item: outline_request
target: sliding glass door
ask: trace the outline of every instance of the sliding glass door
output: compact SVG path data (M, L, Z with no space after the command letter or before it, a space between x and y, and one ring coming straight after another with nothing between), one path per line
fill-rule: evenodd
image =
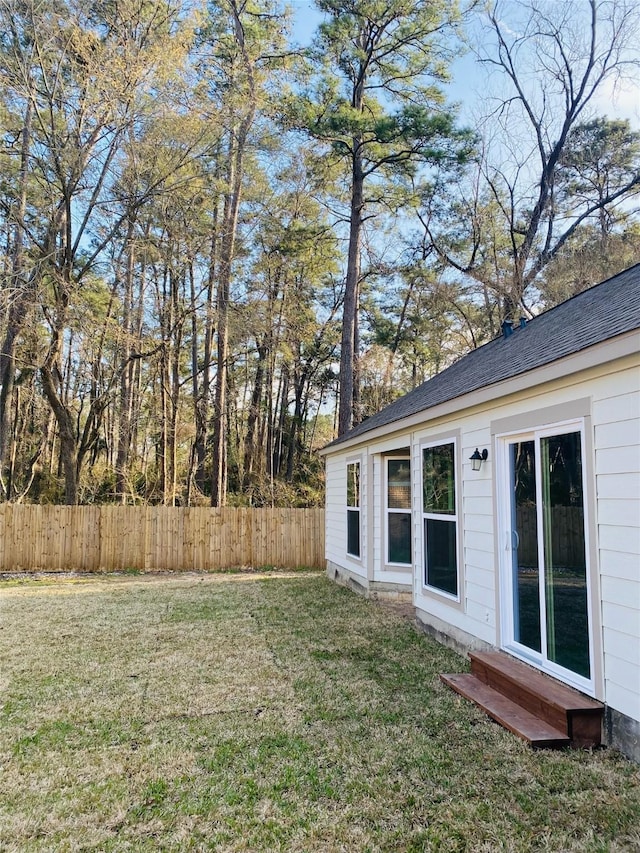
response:
M505 645L554 674L569 673L567 680L583 688L591 683L589 596L581 429L574 428L542 430L503 439L503 532L505 543L503 567L503 614L506 624Z

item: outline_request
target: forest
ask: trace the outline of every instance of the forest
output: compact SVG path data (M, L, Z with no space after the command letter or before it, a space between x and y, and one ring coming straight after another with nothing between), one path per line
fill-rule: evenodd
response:
M0 500L21 503L309 506L323 503L323 469L316 450L498 333L502 322L532 316L640 260L640 6L633 0L453 2L446 0L319 0L291 5L270 0L0 0ZM625 100L635 102L635 113L617 109Z

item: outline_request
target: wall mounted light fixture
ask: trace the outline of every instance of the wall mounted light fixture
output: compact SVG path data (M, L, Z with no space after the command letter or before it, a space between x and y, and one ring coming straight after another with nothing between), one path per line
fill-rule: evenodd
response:
M488 450L485 448L480 452L477 447L470 458L472 465L472 471L479 471L483 462L487 460L488 456Z

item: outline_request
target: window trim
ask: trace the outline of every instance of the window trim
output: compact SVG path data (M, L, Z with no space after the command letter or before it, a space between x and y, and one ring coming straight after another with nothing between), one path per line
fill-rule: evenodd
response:
M412 497L412 461L410 451L401 456L395 455L383 455L384 473L384 502L383 506L384 516L384 565L395 569L410 570L413 565L414 559ZM410 557L408 562L401 562L391 561L389 551L390 544L389 529L389 514L408 515L410 520L409 535L409 541ZM409 508L397 508L389 507L389 472L388 468L391 461L405 461L409 463Z
M347 459L346 464L346 477L345 482L346 488L345 499L346 521L346 531L345 552L348 557L355 560L362 561L362 473L362 461L360 457L356 459ZM349 514L358 516L358 553L349 551ZM357 466L358 470L357 483L358 488L357 501L357 505L353 506L349 504L349 470L351 466Z
M421 540L422 544L420 572L422 592L436 596L452 604L462 605L463 572L462 559L463 551L461 544L461 506L463 479L460 467L460 456L459 452L460 440L458 435L448 434L423 440L420 445L420 496ZM426 520L435 520L446 521L455 525L456 565L456 595L427 583L427 547ZM454 505L454 514L449 514L426 512L424 505L424 450L438 446L453 445Z

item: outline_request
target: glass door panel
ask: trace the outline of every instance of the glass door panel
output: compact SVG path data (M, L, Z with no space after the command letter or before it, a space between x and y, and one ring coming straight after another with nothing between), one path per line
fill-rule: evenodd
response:
M580 433L575 432L557 436L541 438L540 445L543 486L542 504L543 510L546 616L547 627L547 655L549 660L586 678L590 677L586 557L584 533L584 513Z
M511 465L512 499L511 506L512 552L514 631L515 641L537 652L541 652L540 595L540 573L538 551L535 444L532 440L510 444Z

